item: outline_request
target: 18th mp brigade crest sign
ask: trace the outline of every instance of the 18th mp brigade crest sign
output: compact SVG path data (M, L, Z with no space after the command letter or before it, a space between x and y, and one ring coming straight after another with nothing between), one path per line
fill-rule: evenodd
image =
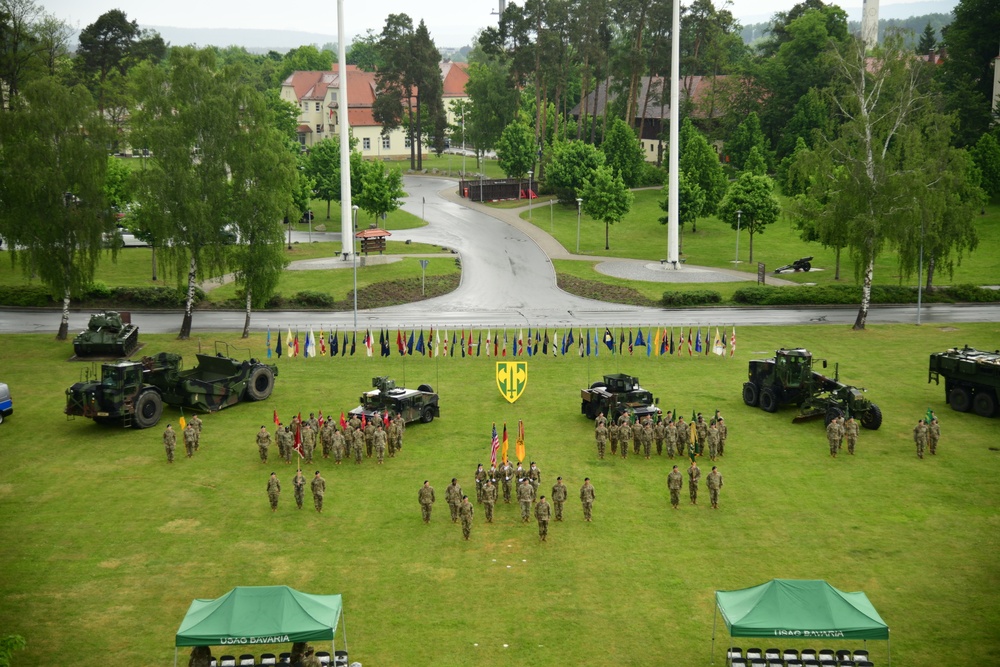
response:
M513 403L520 397L524 390L527 382L527 361L511 361L509 362L497 362L496 367L496 380L499 391L508 402Z

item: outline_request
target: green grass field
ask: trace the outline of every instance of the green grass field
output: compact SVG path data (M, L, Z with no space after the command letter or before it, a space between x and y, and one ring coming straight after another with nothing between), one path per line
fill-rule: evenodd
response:
M998 324L874 326L863 332L832 326L738 329L736 358L578 357L530 359L527 391L513 406L498 395L492 358L283 359L273 398L204 416L203 447L194 459L166 464L160 434L180 413L168 408L159 427L144 431L119 430L62 417L63 392L89 365L67 362L72 347L42 335L7 335L0 350L0 379L11 386L17 412L0 426L1 634L18 633L29 641L14 664L54 664L58 655L84 666L172 664L174 634L192 598L215 598L237 585L285 584L311 593L343 593L351 659L370 665L571 665L600 660L627 665L709 665L715 590L743 588L774 578L823 578L844 591L864 590L892 630L893 664L918 666L991 664L1000 650L998 589L1000 421L950 411L942 387L926 384L928 353L963 343L994 350L1000 337ZM726 479L719 512L684 504L677 512L668 509L665 458L597 461L590 422L580 415L579 389L609 372L636 373L666 409L724 413L730 428L728 452L719 465ZM278 411L286 420L296 411L346 412L380 373L410 387L429 382L441 395L441 419L408 427L402 453L382 466L316 463L328 482L325 513L293 508L290 465L259 463L253 434ZM841 365L841 380L865 386L886 415L881 431L862 431L857 456L829 459L821 422L793 425L790 407L773 416L744 406L739 398L748 360L796 344ZM443 491L453 475L472 493L475 464L488 461L490 424L507 422L513 440L518 418L525 420L527 459L539 462L546 491L560 474L571 489L565 522L551 525L548 543L539 543L535 525L520 525L515 505L498 505L495 524L486 525L479 507L470 543L448 519ZM910 429L930 405L943 420L938 456L916 459ZM193 353L220 339L247 346L233 334L180 340L143 334L144 352L178 351L193 365ZM438 500L430 526L421 523L416 491L425 478L437 488ZM594 523L583 523L576 492L586 475L597 487ZM861 648L861 643L806 643L739 640L741 646ZM278 514L269 512L264 482L273 468L284 486ZM868 643L876 665L888 664L884 644ZM265 351L262 331L248 342L256 356Z

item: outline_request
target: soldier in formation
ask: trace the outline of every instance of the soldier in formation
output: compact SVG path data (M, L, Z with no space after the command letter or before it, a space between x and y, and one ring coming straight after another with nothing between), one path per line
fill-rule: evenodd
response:
M492 480L495 485L499 484L500 478L500 473L494 461L490 468L487 472L488 478Z
M275 472L271 472L266 489L272 511L272 512L276 512L278 505L280 490L281 490L280 483Z
M592 521L592 509L595 498L595 490L589 479L589 477L585 479L580 491L580 497L585 521L590 522Z
M637 456L640 454L640 448L642 444L642 425L637 418L634 423L631 423L631 438L633 449L633 454Z
M598 421L595 431L595 437L597 448L598 458L603 460L608 436L608 429L602 421Z
M913 437L916 445L917 457L921 459L923 458L925 449L927 442L927 438L928 428L925 420L919 419L913 430Z
M689 493L691 504L696 505L697 503L698 487L701 474L700 468L697 465L696 461L692 459L691 464L688 470L689 484Z
M306 481L301 469L298 469L293 479L293 488L295 501L298 509L302 510L304 499L304 490Z
M552 488L552 497L554 508L555 521L562 521L563 509L564 504L568 497L568 490L561 477L557 477L556 483Z
M839 443L843 432L838 418L833 418L827 426L826 431L831 457L836 458L839 448Z
M470 538L474 513L474 507L466 495L463 495L458 509L461 519L462 530L464 539L469 540Z
M320 475L320 471L317 470L311 482L311 489L314 501L314 505L317 512L322 512L324 498L326 487L325 479Z
M844 431L847 441L849 455L854 455L859 433L859 426L856 420L850 415L844 424Z
M197 414L193 414L189 423L194 429L195 435L194 450L198 451L200 447L200 437L203 425L203 421L199 418Z
M418 492L418 501L421 507L422 517L425 524L430 522L432 506L435 501L434 489L430 485L428 480L425 480L422 486Z
M374 447L378 464L381 465L383 463L387 445L387 441L386 434L384 430L382 421L378 421L376 427L373 437L374 443Z
M697 413L695 425L696 435L696 453L700 456L704 454L708 436L708 426L703 417L702 413Z
M603 412L600 412L597 417L595 421L595 426L606 425L607 424L607 420Z
M368 420L363 430L366 454L366 458L371 458L373 453L375 434L375 427L374 423L378 418L373 418L372 420Z
M718 504L719 492L723 485L723 478L716 466L712 466L712 470L708 475L706 479L706 483L709 490L710 501L712 509L718 509Z
M174 455L176 444L176 434L172 428L172 424L168 424L163 434L163 442L168 463L173 463Z
M346 444L344 434L334 426L331 436L331 448L333 455L335 465L340 465L345 454Z
M653 430L650 419L647 418L640 431L640 441L642 446L645 459L649 460L651 456L651 452L653 437Z
M630 423L626 422L618 424L618 433L619 449L622 460L627 459L629 451L629 443L631 439L631 428Z
M719 433L717 425L714 419L710 422L708 430L707 441L709 456L712 461L715 461L718 455L719 445Z
M301 439L302 455L307 465L313 463L313 454L315 449L316 437L316 432L313 428L311 420L302 423L301 434Z
M504 460L500 468L499 472L503 490L503 495L505 504L511 504L512 481L514 478L514 469L511 463L507 460Z
M400 415L398 415L390 421L387 434L388 446L388 450L390 458L394 458L396 453L400 448L402 429L401 424L402 420Z
M543 494L535 505L535 517L538 524L539 537L542 542L547 541L548 524L551 516L551 509Z
M670 502L674 510L678 509L680 493L683 486L683 475L678 471L678 466L674 465L671 472L668 475L668 487L670 494Z
M497 500L497 487L494 481L491 477L487 476L482 488L482 503L484 507L485 518L487 523L492 523L494 506Z
M653 436L656 446L656 452L658 456L662 456L664 445L666 438L666 424L662 419L658 419L653 427Z
M723 417L719 416L717 420L717 424L719 433L719 447L718 454L721 458L724 454L725 445L728 435L728 431L727 426Z
M538 491L541 481L541 474L536 464L532 461L529 469L527 472L527 476L533 490L533 499L538 498Z
M271 436L264 425L262 425L256 436L256 443L258 447L261 463L267 463L268 457L268 451L271 441Z
M927 430L927 440L931 456L932 455L936 455L936 451L940 435L940 428L938 420L932 413L932 418Z
M456 478L452 478L451 483L446 489L446 501L449 506L452 522L455 523L458 521L459 513L458 511L463 497L462 490Z
M477 503L483 503L483 487L489 475L481 463L478 466L474 476L477 496Z
M273 439L278 449L279 458L283 460L285 459L285 442L284 437L285 429L282 423L278 422Z
M514 471L514 477L516 482L518 486L523 480L527 478L527 473L523 468L520 461L519 461Z
M667 454L670 459L674 460L677 442L677 436L676 425L670 413L668 412L668 418L664 426L664 437L666 445Z
M364 451L365 439L363 431L360 428L360 421L359 423L359 427L355 429L352 434L352 452L353 452L356 464L361 464Z
M610 449L612 457L616 455L619 443L619 427L613 422L607 427Z
M322 457L327 460L332 452L332 436L336 429L332 420L326 421L320 429L319 434L322 451Z
M183 432L186 455L188 458L192 458L197 442L197 434L194 425L189 421Z
M534 490L527 477L523 477L517 488L517 497L520 505L522 522L527 523L529 522L531 506L534 499Z

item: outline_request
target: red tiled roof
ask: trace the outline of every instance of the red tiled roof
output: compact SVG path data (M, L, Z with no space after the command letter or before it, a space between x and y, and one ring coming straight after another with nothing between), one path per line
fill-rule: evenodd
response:
M312 132L312 128L308 125L306 124L302 124L297 127L297 132Z
M392 236L390 231L378 228L370 228L358 232L355 234L355 238L363 239L366 238L375 238Z
M353 108L348 108L348 122L351 127L374 126L380 126L381 124L375 121L372 110L369 106L368 108L361 108L357 109Z
M468 65L465 63L443 62L440 65L443 82L443 97L466 97L465 86L469 79L468 70Z

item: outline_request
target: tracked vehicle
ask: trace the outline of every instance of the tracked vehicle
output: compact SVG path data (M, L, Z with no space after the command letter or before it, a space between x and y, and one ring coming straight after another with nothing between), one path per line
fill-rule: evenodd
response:
M138 326L132 324L129 312L106 311L91 315L87 329L74 338L74 353L79 357L127 357L135 351L139 344L138 336L139 332Z

